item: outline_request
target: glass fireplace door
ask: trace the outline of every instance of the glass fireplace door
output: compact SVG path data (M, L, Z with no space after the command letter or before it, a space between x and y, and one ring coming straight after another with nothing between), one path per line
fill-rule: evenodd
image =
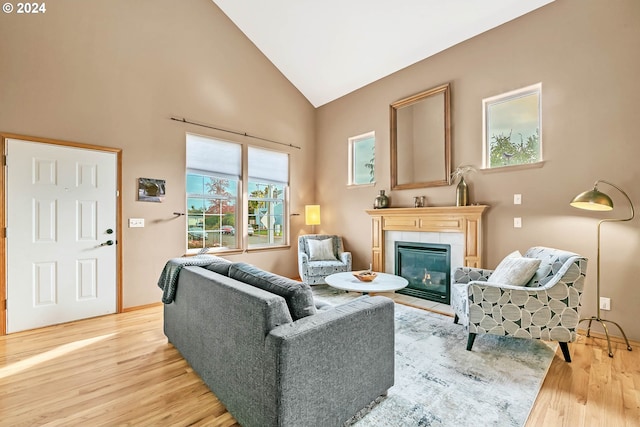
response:
M446 304L450 304L450 245L429 243L395 242L395 274L404 277L409 283L407 287L397 292Z

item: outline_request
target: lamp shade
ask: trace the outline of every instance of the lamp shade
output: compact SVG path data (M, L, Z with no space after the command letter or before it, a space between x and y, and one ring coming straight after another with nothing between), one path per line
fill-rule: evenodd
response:
M306 225L320 225L320 205L305 205L305 221Z
M613 202L611 198L594 187L593 189L581 193L574 197L570 204L572 206L581 209L596 211L609 211L613 209Z

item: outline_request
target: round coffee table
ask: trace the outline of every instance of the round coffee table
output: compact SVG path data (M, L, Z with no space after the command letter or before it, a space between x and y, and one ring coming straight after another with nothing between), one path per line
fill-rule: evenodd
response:
M326 283L335 288L348 291L352 291L365 293L376 292L392 292L403 288L407 286L408 282L405 278L391 274L385 273L377 273L377 277L372 282L363 282L354 277L352 272L343 272L334 274L325 278Z

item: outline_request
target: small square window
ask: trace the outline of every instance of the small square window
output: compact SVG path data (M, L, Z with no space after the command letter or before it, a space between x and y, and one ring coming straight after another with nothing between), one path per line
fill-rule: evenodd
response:
M489 98L483 100L483 167L487 169L538 163L542 162L541 121L541 82L534 85Z

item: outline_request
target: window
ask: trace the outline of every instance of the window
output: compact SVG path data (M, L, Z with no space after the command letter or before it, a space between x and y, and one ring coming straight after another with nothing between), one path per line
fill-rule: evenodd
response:
M283 229L285 225L285 194L287 190L288 176L288 154L248 147L248 225L254 229L253 238L249 239L249 248L268 245L285 245Z
M542 162L542 148L540 136L541 124L541 83L489 98L483 100L483 168L496 168L539 163Z
M238 212L237 205L241 175L241 145L214 140L194 135L187 135L187 171L186 182L187 204L187 249L220 248L235 249L239 247L236 231Z
M205 248L215 248L225 250L287 245L287 204L289 165L287 154L199 136L187 134L187 167L186 182L187 204L187 250L199 250ZM248 182L247 187L243 186L243 182Z
M349 180L348 185L360 185L373 184L375 181L375 131L357 136L348 139L349 145Z

